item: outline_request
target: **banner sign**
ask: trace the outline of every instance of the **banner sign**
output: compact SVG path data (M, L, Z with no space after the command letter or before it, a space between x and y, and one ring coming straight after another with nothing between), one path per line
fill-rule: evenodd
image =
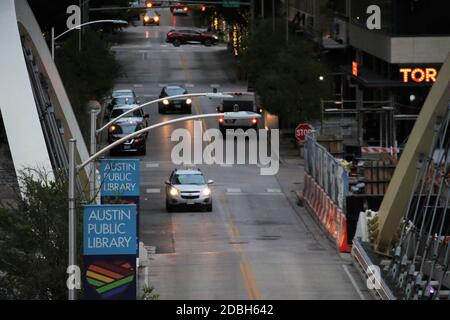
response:
M136 300L136 257L134 253L133 255L118 255L84 256L84 268L83 272L84 294L85 299L90 300Z
M109 205L84 205L83 220L83 254L84 270L83 275L85 299L90 300L113 299L136 300L136 263L137 241L137 228L136 223L137 215L136 204L111 204Z
M136 205L86 205L84 209L83 225L84 233L83 251L84 255L111 255L136 254L136 217L137 213L136 209Z
M140 160L134 159L105 159L100 161L101 189L101 196L114 196L118 197L127 196L140 196Z

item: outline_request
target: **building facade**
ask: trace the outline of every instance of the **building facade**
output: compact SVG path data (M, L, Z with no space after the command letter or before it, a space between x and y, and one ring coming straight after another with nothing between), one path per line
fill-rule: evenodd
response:
M440 67L450 51L450 23L446 1L412 0L344 0L316 1L296 0L291 3L291 11L305 13L313 23L304 25L307 30L309 26L316 30L321 30L320 43L327 56L327 61L333 69L341 71L343 81L341 109L356 109L355 114L358 121L358 132L355 143L361 145L383 146L387 147L404 145L411 129L432 85L439 74ZM380 28L373 29L370 23L374 13L367 8L375 4L379 8ZM337 49L341 54L335 54Z

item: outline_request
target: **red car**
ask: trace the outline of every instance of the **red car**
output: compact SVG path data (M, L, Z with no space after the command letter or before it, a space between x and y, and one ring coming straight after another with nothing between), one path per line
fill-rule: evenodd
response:
M172 30L167 33L166 42L172 43L176 48L182 44L191 43L201 43L206 46L210 46L218 43L218 37L212 33L193 30L188 30Z

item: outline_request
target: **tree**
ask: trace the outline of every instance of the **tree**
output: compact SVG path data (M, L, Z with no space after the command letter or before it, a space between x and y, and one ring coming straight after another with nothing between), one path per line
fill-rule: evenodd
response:
M308 121L320 118L320 99L328 97L331 88L329 72L326 66L318 61L317 56L312 44L299 37L292 37L287 45L279 34L271 32L271 22L262 24L250 39L242 61L243 65L255 87L258 94L262 98L263 107L270 112L279 116L288 126L294 125L300 121ZM278 20L277 30L282 29Z
M0 208L0 299L43 299L54 300L67 298L66 271L68 260L67 183L60 179L53 181L49 180L47 173L41 170L26 170L20 177L21 186L20 191L16 189L16 205ZM81 214L78 214L79 219L78 241L78 252L81 253ZM32 178L32 173L39 176L39 179ZM81 263L81 254L78 259Z
M83 50L79 53L78 46L78 36L72 34L56 52L55 60L63 82L79 124L83 133L89 133L88 109L86 111L86 105L89 100L101 100L104 96L108 94L113 87L116 80L121 75L121 66L117 61L107 42L103 41L97 32L87 29L83 37Z

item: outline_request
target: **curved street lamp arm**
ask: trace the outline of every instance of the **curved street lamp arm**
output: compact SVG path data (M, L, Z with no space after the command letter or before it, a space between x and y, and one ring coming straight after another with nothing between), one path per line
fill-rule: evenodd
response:
M99 23L114 23L123 24L127 24L127 22L126 21L116 20L96 20L98 21L93 21L82 24L79 25L67 30L54 38L54 42L55 41L66 34L73 30L78 29L84 26Z
M164 126L169 125L180 122L204 118L222 117L225 115L222 113L214 113L212 114L206 114L189 116L176 119L164 122L159 123L145 128L130 134L118 140L107 146L93 155L77 167L76 170L78 172L91 162L96 160L99 157L104 154L111 149L117 146L130 139L154 129Z

